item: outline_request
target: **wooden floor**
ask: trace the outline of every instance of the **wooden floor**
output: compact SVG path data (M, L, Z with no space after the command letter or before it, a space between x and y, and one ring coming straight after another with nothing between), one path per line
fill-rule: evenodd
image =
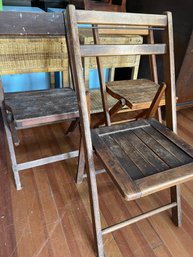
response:
M65 161L28 170L21 173L21 180L24 187L22 191L16 191L13 181L7 147L1 122L0 127L0 257L90 257L95 256L93 249L93 238L86 179L82 184L77 186L74 182L76 171L77 159ZM193 257L193 182L186 183L182 187L183 224L181 228L175 227L170 219L170 210L133 225L129 226L111 234L104 236L104 245L106 257L154 257ZM101 211L101 217L103 226L109 225L169 202L169 194L167 190L155 195L146 197L137 201L125 202L118 194L107 174L100 174L97 178ZM17 149L19 162L39 157L43 157L78 147L78 136L77 132L68 137L64 135L65 124L50 126L20 131L21 144ZM193 108L178 112L178 133L188 142L193 144Z

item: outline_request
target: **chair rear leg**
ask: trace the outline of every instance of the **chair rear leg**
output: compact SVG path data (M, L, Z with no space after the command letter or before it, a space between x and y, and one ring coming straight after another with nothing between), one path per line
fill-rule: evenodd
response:
M110 118L111 118L118 113L118 111L122 109L125 105L126 104L124 99L120 99L109 111ZM105 123L105 117L104 117L98 121L92 128L96 128Z
M176 202L177 204L177 206L173 208L172 209L172 220L175 225L179 227L182 225L182 217L181 202L180 189L180 185L177 185L170 188L171 199L171 202Z
M80 138L79 151L78 166L77 171L76 182L77 184L81 184L83 180L83 176L85 171L85 158L84 149L83 140L81 134L81 129L80 124L79 122ZM88 90L86 93L86 97L88 112L89 120L89 124L91 123L90 108L90 93Z

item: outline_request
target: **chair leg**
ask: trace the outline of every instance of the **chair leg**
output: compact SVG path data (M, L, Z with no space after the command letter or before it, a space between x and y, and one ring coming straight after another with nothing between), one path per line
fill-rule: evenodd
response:
M79 118L77 118L71 122L66 132L64 133L67 135L68 135L74 131L78 125L79 123Z
M76 182L77 184L81 184L83 180L83 176L85 171L85 160L84 149L82 137L81 136L80 141L79 154L78 163L77 174L76 178Z
M12 165L12 169L16 186L17 190L21 190L22 188L20 180L19 172L17 163L16 158L14 147L14 145L10 129L8 123L6 119L6 114L4 109L2 106L2 113L4 124L6 134L10 156Z
M124 99L120 99L109 111L110 118L111 118L116 114L117 114L118 111L122 109L125 105L126 104ZM93 127L94 128L96 128L105 123L105 117L104 117L96 123Z
M179 227L182 225L182 215L181 204L180 189L180 185L175 185L177 186L174 186L170 188L171 200L172 202L176 202L177 204L177 206L173 208L172 209L172 220L175 225Z
M88 185L89 189L90 202L91 206L92 221L94 236L95 241L95 245L97 252L97 257L104 257L103 245L102 234L101 224L99 208L98 193L96 181L96 177L95 170L91 168L90 167L90 171L87 166L86 168Z
M10 122L9 125L10 130L11 130L13 141L15 146L19 146L20 142L19 138L17 134L17 131L15 127L13 122Z
M163 121L162 116L161 107L159 107L157 111L156 117L159 122L162 123Z
M145 119L146 118L150 118L154 117L157 111L159 112L157 113L160 114L161 110L158 111L159 108L159 104L162 97L165 92L166 88L166 84L164 83L162 83L159 88L151 104L149 109L147 111ZM160 116L159 119L160 121Z

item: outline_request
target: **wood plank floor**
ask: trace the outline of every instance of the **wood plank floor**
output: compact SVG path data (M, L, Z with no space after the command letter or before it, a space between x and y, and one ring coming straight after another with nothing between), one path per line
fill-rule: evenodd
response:
M86 180L78 187L74 182L76 172L77 158L28 170L21 173L21 180L24 187L22 191L16 191L13 181L5 136L3 130L2 123L0 123L0 257L90 257L95 256L93 249L93 239L87 185ZM170 211L167 211L103 237L106 257L193 257L193 181L186 183L182 187L183 224L181 228L175 227L170 219ZM107 174L100 174L97 178L101 211L102 226L110 225L117 222L157 207L169 201L169 192L165 190L155 195L146 197L137 201L127 202L120 197ZM78 131L67 137L63 134L67 124L58 124L56 125L20 131L21 144L17 149L18 161L31 160L36 157L40 158L66 151L70 149L77 149L79 138ZM178 112L178 133L188 142L193 144L193 108Z

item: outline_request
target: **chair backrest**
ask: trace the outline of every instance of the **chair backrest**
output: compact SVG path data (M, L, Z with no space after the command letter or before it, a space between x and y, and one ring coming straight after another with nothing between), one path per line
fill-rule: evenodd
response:
M120 44L142 44L143 40L143 36L147 34L145 30L141 31L141 35L140 33L135 35L131 35L129 31L130 30L120 32L119 30L115 30L112 32L111 30L107 31L107 29L99 29L99 38L100 44L113 44L111 43ZM111 70L110 75L111 73L110 80L113 80L114 76L114 69L117 68L127 67L132 69L132 74L131 78L136 79L138 74L138 70L140 61L140 56L138 55L132 55L130 56L119 56L113 57L115 56L102 57L100 58L102 62L103 66L103 68L110 68ZM89 73L90 69L96 69L97 65L96 58L92 57L88 58L84 58L83 62L86 85L88 88L89 80ZM81 29L79 34L80 36L80 43L83 44L95 44L93 37L93 33L91 28L88 27L87 29Z
M167 85L166 94L166 126L176 132L176 108L175 85L174 56L173 39L172 14L168 12L162 15L141 14L127 13L116 13L89 11L75 10L75 6L69 5L66 11L65 16L66 36L70 46L69 53L72 65L72 73L77 93L80 118L82 133L86 158L86 166L89 173L93 175L95 171L94 166L94 162L92 148L92 142L89 121L88 109L86 103L85 84L83 75L82 58L94 56L98 57L105 56L128 55L134 55L138 54L143 55L159 55L163 54L164 76L164 80ZM108 25L115 26L132 26L139 29L142 26L148 26L151 30L155 27L162 29L163 36L162 38L163 42L139 45L80 45L78 33L78 24Z
M21 73L61 71L68 70L68 63L66 43L65 35L63 14L55 13L33 13L11 12L0 12L0 75Z
M67 37L70 43L70 55L72 63L74 80L77 91L80 104L80 111L82 118L82 126L85 130L89 130L87 109L86 104L84 78L83 80L82 67L82 63L81 59L87 57L115 56L136 55L149 55L153 56L158 55L163 55L163 65L164 81L167 85L166 94L166 122L168 127L176 132L176 108L175 85L174 55L173 42L173 35L172 16L170 12L168 12L162 15L142 14L128 13L116 13L76 10L75 10L74 6L69 5L65 16L65 20ZM124 28L133 29L137 30L145 27L152 31L156 30L161 31L162 35L161 43L156 43L152 39L150 43L139 45L80 45L78 33L78 24L93 24L94 27L103 25L111 26L114 28L117 26Z

